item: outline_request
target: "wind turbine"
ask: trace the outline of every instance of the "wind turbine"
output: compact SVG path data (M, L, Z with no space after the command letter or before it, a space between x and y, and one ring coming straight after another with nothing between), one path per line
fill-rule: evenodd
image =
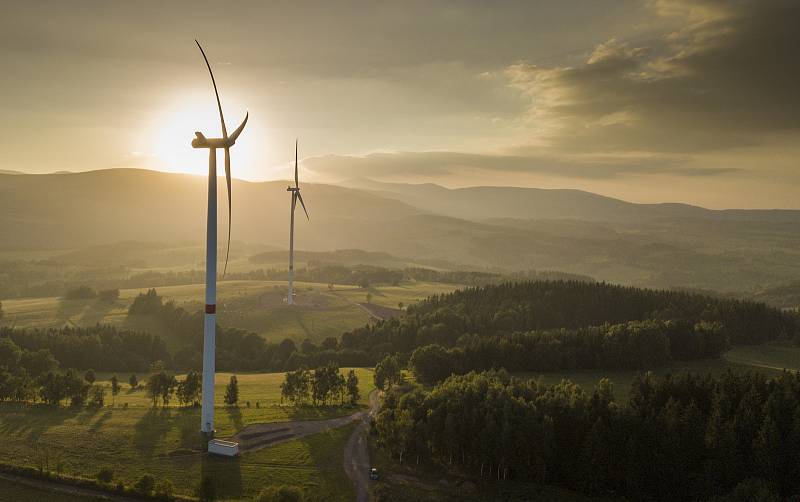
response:
M301 195L299 186L298 165L298 142L296 139L295 171L294 169L295 187L288 186L286 190L292 193L290 219L290 233L289 256L288 290L287 303L292 306L293 302L293 275L294 257L293 253L294 249L294 217L297 199L299 199L308 220L309 218L308 213Z
M218 91L210 64L199 42L195 40L207 66L215 92L221 124L222 138L207 138L200 132L196 132L191 144L193 148L209 148L208 197L207 224L206 275L203 364L201 423L201 431L209 436L214 434L214 398L215 352L216 302L217 242L217 185L216 152L218 148L224 149L225 174L227 185L228 207L228 237L225 264L223 277L226 272L230 247L231 225L231 183L230 150L246 124L249 117L248 112L239 127L229 136L227 132Z

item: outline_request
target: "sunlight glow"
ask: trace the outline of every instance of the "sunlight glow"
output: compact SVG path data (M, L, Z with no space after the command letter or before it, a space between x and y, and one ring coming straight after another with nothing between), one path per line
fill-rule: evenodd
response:
M200 131L208 137L221 137L221 127L212 89L197 89L190 92L169 97L161 111L151 122L147 130L148 155L152 158L153 168L164 171L203 175L207 174L208 164L208 151L204 149L193 149L191 143L195 131ZM254 117L251 110L251 116L245 129L232 150L233 177L249 179L259 178L259 171L264 172L264 166L259 167L259 160L267 157L266 142L258 140L264 137L263 128L259 126L264 123L263 117ZM234 96L223 96L223 109L229 134L238 126L245 116L245 109ZM219 175L224 174L223 159L223 151L217 151L217 166Z

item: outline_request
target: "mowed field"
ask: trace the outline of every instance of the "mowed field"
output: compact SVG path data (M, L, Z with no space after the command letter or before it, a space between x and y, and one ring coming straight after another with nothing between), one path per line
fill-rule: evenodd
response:
M293 307L286 304L286 281L220 281L218 291L218 322L221 326L242 328L258 333L270 342L290 338L298 342L308 338L317 343L328 337L338 337L344 332L363 325L370 319L370 314L358 304L365 303L369 292L373 304L389 308L397 308L399 303L409 305L431 295L453 291L459 285L421 282L409 282L396 286L378 286L364 289L353 286L336 285L331 291L327 284L296 282L296 303ZM147 288L121 290L119 302L111 305L93 300L66 300L57 297L3 300L4 324L22 327L56 327L66 325L87 326L102 323L145 330L160 335L170 344L171 336L152 319L129 318L126 311L133 299ZM157 292L166 300L171 300L190 312L202 309L204 294L204 284L158 287Z
M348 426L305 437L246 454L237 459L214 458L201 453L202 439L199 433L200 409L173 406L154 408L143 390L132 391L126 383L112 408L110 394L105 407L76 409L0 403L0 458L17 464L35 466L46 457L50 469L77 476L91 477L104 467L112 469L116 479L131 484L144 474L152 474L157 480L166 479L174 485L177 493L192 495L204 476L209 475L214 479L216 493L225 501L251 500L265 485L288 484L303 487L318 500L352 500L353 492L342 466L342 451L352 429ZM284 374L238 374L241 402L237 409L223 406L224 387L231 374L218 373L216 383L216 428L218 437L229 436L253 423L325 418L348 415L365 406L372 383L372 370L357 369L361 394L360 406L296 407L280 404L280 385ZM101 383L107 383L108 374L101 374Z

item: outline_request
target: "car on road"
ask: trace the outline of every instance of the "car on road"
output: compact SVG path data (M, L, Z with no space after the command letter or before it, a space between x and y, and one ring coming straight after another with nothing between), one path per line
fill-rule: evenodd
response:
M371 468L370 473L370 479L373 480L377 480L379 479L379 475L377 469L375 468Z

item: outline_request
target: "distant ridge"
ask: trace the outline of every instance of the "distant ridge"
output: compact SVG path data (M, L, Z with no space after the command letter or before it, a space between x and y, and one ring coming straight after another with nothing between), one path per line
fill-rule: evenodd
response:
M305 187L314 219L297 223L297 247L309 253L359 249L366 253L384 253L413 263L450 265L462 270L498 271L555 270L623 284L664 288L712 289L723 292L755 289L800 278L800 247L796 246L800 211L712 210L681 204L636 204L581 191L506 187L479 187L451 190L435 185L372 184L359 188L310 183ZM129 241L202 243L205 233L206 181L198 176L133 169L112 169L68 174L20 175L0 174L0 250L64 250ZM248 257L253 249L288 247L288 205L284 203L285 181L253 182L234 180L232 259ZM392 262L389 257L341 251L327 256L308 254L309 259L335 257L343 261ZM89 263L116 263L123 253L114 247L98 248ZM219 228L227 228L225 211L220 212ZM283 251L273 256L280 264L285 258Z
M589 221L639 221L656 218L697 218L727 220L784 222L800 222L800 210L784 210L780 209L764 210L736 209L714 210L682 203L639 204L574 189L550 189L498 186L482 186L454 189L450 189L431 183L419 184L386 183L365 179L351 179L340 184L369 191L390 197L429 212L473 220L486 220L496 218L539 219L573 219Z

